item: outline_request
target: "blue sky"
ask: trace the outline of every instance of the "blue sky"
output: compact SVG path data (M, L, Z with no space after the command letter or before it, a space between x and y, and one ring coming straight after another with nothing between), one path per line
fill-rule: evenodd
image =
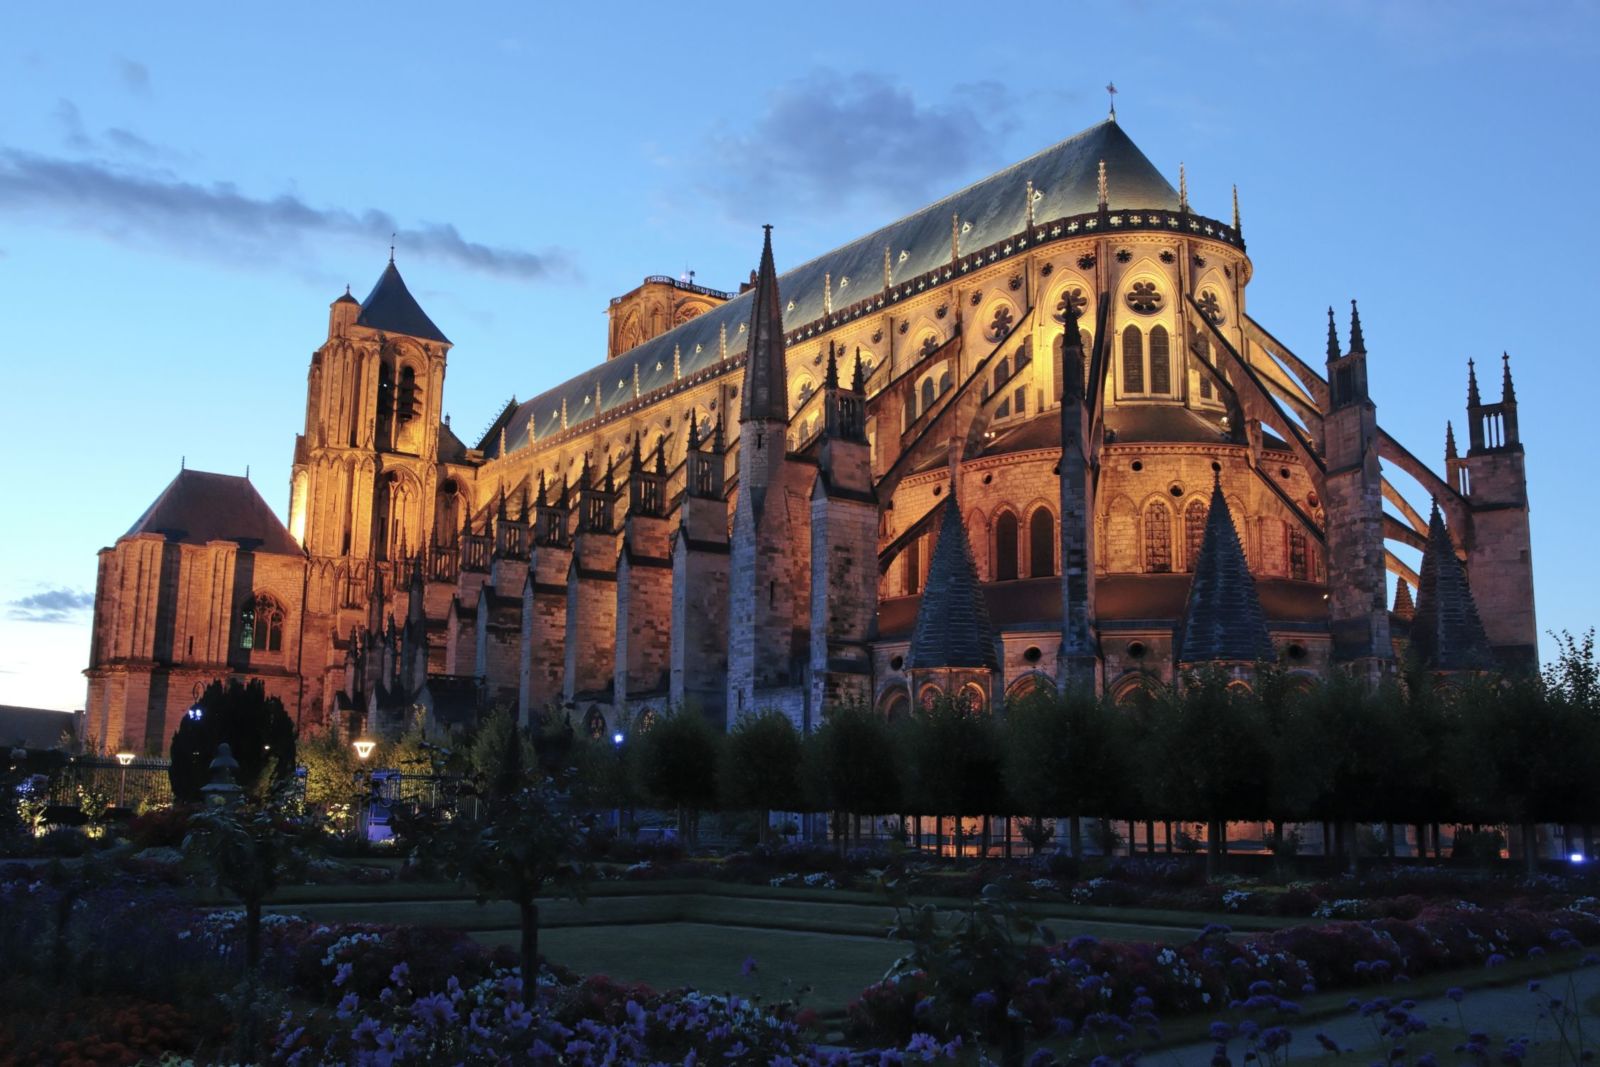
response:
M527 397L604 358L605 303L647 274L693 271L702 283L731 288L755 263L761 222L774 222L779 265L794 264L1099 121L1112 78L1123 128L1171 176L1186 161L1196 209L1224 217L1236 182L1255 271L1249 310L1302 356L1321 352L1326 306L1360 298L1380 421L1425 460L1439 462L1446 418L1462 426L1466 358L1476 357L1495 383L1502 348L1513 354L1531 487L1540 628L1583 630L1596 620L1588 540L1596 513L1575 439L1591 415L1586 255L1598 244L1592 188L1600 158L1600 9L1584 4L1309 3L1176 5L1145 2L989 8L967 4L636 5L471 4L441 16L433 4L84 6L10 5L0 12L0 309L10 461L0 466L0 703L69 708L82 704L96 554L134 521L180 466L244 473L282 515L309 354L326 334L326 305L350 283L359 298L381 272L391 238L412 291L454 342L445 405L462 437L474 437L509 396Z

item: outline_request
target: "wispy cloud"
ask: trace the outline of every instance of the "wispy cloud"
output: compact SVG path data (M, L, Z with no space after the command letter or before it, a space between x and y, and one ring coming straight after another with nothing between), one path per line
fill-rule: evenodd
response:
M229 182L198 183L101 160L59 158L0 147L0 212L39 218L120 241L159 244L178 251L238 262L243 257L279 261L308 241L347 240L371 246L388 244L392 233L408 254L439 260L476 273L528 280L563 279L576 274L570 258L560 250L530 251L467 240L453 224L428 222L406 226L389 212L375 208L317 207L294 195L252 196ZM70 145L91 152L100 144L86 133L76 107L64 99L57 108ZM159 150L128 131L108 130L105 141L126 155Z
M93 606L93 596L89 593L64 587L44 590L12 601L8 606L10 618L31 622L56 623L72 621Z
M954 86L947 100L929 101L872 73L841 74L824 68L789 83L769 94L764 111L746 133L717 132L708 139L702 184L742 221L755 221L755 215L810 213L858 204L902 207L927 198L1003 154L1003 139L1015 126L1015 102L1007 88L995 82Z
M125 86L134 94L143 96L149 94L151 86L150 72L147 66L141 62L123 57L117 60L117 68L119 76Z

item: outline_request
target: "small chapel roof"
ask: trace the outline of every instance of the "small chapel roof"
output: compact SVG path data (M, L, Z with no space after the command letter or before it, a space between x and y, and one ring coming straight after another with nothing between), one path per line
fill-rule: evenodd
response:
M1272 659L1274 654L1263 610L1219 480L1214 486L1199 554L1181 627L1176 659L1181 664L1223 661L1253 662Z
M993 630L963 521L953 491L943 506L944 510L910 644L909 666L913 668L998 668Z
M357 324L382 331L449 344L448 340L422 309L406 286L392 258L366 299L362 302Z
M304 553L247 478L186 469L176 476L124 536L153 533L179 543L202 545L214 541L233 541L259 552L299 556Z
M1421 564L1410 632L1411 647L1425 667L1443 671L1490 669L1495 663L1471 590L1467 575L1459 559L1436 502L1431 513L1427 543Z
M960 248L974 252L1025 230L1027 223L1026 193L1030 182L1035 196L1033 216L1042 221L1095 212L1098 206L1098 168L1103 160L1107 172L1109 209L1178 210L1178 193L1114 120L1094 126L894 222L779 275L783 319L792 329L824 317L825 286L831 286L831 304L841 309L882 291L886 252L893 281L909 280L950 263L952 216L959 216ZM723 356L723 337L730 360L746 351L753 293L748 291L520 405L507 430L507 449L514 450L562 431L564 422L573 427L634 399L636 384L641 395L673 383L675 365L685 379L711 367Z

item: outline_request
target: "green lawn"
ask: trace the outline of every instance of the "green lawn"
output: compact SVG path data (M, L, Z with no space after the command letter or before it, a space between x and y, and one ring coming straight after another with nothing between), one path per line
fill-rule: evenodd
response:
M794 997L803 986L812 987L800 1002L825 1014L840 1011L866 986L877 980L900 954L901 946L886 939L786 931L737 928L690 922L645 925L567 927L542 931L539 948L546 958L587 974L602 973L616 979L647 984L661 991L689 985L705 993L735 993L772 1000ZM479 932L473 936L488 945L517 944L517 930ZM740 974L745 958L754 957L757 970L747 978Z

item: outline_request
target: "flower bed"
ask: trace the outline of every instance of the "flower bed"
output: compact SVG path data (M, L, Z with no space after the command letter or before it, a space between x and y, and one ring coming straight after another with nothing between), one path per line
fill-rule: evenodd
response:
M1412 919L1394 918L1297 926L1233 942L1226 927L1210 926L1193 942L1181 947L1101 942L1087 936L1031 953L1028 969L1016 977L1011 992L1015 1008L1023 1013L1034 1036L1048 1035L1105 1013L1118 1018L1141 1012L1167 1017L1253 1004L1251 998L1280 997L1292 1013L1294 998L1308 993L1383 984L1443 970L1497 964L1511 958L1600 943L1600 914L1576 909L1546 912L1447 905L1425 907ZM918 1028L920 1015L931 1010L926 982L918 976L871 986L849 1008L851 1033L860 1040L906 1041Z

